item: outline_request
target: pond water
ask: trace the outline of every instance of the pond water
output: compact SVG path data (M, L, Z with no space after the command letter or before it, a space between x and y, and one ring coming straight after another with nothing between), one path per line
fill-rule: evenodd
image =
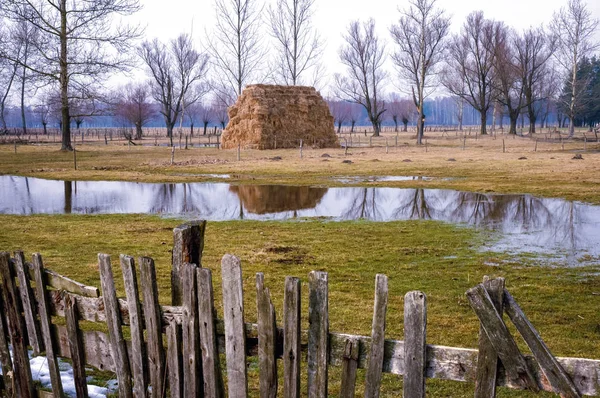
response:
M334 188L299 186L261 185L233 185L225 183L152 183L88 181L74 182L10 176L0 176L0 214L72 214L143 213L217 221L241 219L272 220L319 217L335 220L350 220L363 219L375 221L414 220L434 220L484 228L499 232L500 236L490 248L517 253L530 252L552 256L557 262L572 265L600 264L600 206L549 198L540 198L529 195L498 195L435 189L388 188L374 187L338 187Z

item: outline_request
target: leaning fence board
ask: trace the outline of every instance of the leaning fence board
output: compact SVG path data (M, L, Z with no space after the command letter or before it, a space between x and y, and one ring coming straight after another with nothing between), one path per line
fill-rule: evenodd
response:
M359 344L359 340L355 338L348 338L345 343L344 356L342 360L341 385L340 390L340 398L355 398L356 376L358 362Z
M135 265L133 257L121 255L120 260L128 306L131 335L130 367L133 374L133 395L136 397L145 397L147 388L145 377L144 362L145 355L144 352L144 341L141 305L139 300L139 296Z
M149 377L152 388L152 397L163 397L165 387L163 381L165 377L165 357L162 339L162 324L161 311L158 302L158 290L156 280L156 274L154 261L150 258L146 257L141 257L138 262L140 265L140 272L142 289L144 314L147 334L147 348Z
M6 390L8 396L12 396L17 392L21 391L23 383L19 383L19 378L25 378L25 387L32 382L27 382L27 375L21 376L22 370L16 368L21 364L23 357L27 358L27 351L24 342L20 343L21 353L21 358L14 358L14 367L13 364L13 359L9 350L8 340L10 340L13 348L13 354L16 347L13 340L14 320L11 322L9 314L11 310L10 306L16 304L11 299L7 300L8 292L9 288L3 279L2 294L1 300L3 312L0 315L3 324L0 330L1 337L0 356L2 362L3 378ZM3 275L6 271L11 279L9 269L11 260L8 252L0 252L0 271ZM16 337L19 338L18 331L15 331ZM7 317L3 318L6 313ZM29 378L31 378L30 371Z
M284 387L283 392L285 398L296 398L300 397L300 376L301 342L300 338L301 326L301 283L298 278L287 276L285 279L284 304L283 312L284 334L283 360L284 366Z
M83 284L61 275L49 269L45 269L46 285L57 290L64 290L70 293L78 294L80 296L96 298L100 297L99 289L97 287L87 286ZM33 270L30 265L29 270L29 276L31 280L35 280Z
M496 310L492 301L489 295L482 284L475 287L468 290L466 294L472 307L479 319L489 339L505 367L510 377L514 379L516 383L520 383L523 387L527 387L536 392L540 390L535 378L528 366L515 341L508 330L501 317Z
M405 371L403 385L403 396L412 398L425 397L425 377L426 355L426 328L427 320L426 297L424 293L417 291L407 292L404 299L404 335L405 337L404 350Z
M14 263L7 252L2 252L0 255L0 272L2 276L3 289L2 290L6 313L6 317L10 339L12 346L13 361L14 365L13 372L14 373L13 380L14 393L19 397L31 397L34 392L26 342L26 331L21 316L21 312L20 303L15 282L15 278Z
M309 311L308 350L307 357L308 367L307 371L308 375L308 394L309 398L327 397L328 378L327 363L329 326L328 309L328 273L313 271L309 274Z
M13 374L13 365L11 355L9 349L9 345L7 332L7 327L4 316L6 312L2 297L0 293L0 361L2 369L2 379L3 383L0 383L0 392L5 391L5 395L9 396L13 396L13 387L12 378L6 375Z
M40 318L41 330L44 340L44 345L46 352L53 393L55 397L63 397L62 381L60 376L57 357L51 334L51 330L50 326L51 322L50 313L46 292L45 276L43 262L41 255L37 253L33 255L33 268L37 294L38 308L38 313Z
M226 353L226 362L228 381L228 395L230 398L247 397L246 350L246 337L244 331L244 316L243 299L242 276L240 261L237 257L227 254L222 259L221 267L222 279L223 304L225 331Z
M184 396L191 397L202 396L202 389L203 385L201 369L201 363L199 334L197 296L196 273L197 266L194 264L185 263L180 271L182 276L183 310L182 332L184 391Z
M111 265L110 256L105 254L98 254L99 265L102 293L106 314L109 340L111 351L115 365L118 383L119 397L132 397L132 393L131 374L125 341L122 333L119 306L117 299L112 269Z
M261 398L275 398L277 395L277 375L276 342L277 332L275 310L271 300L269 289L264 286L264 273L256 273L256 289L258 338L259 350L258 348L259 364L259 389Z
M506 312L528 346L554 391L562 397L580 397L580 394L568 375L556 360L550 351L520 307L509 292L504 289L504 300Z
M198 296L198 310L200 330L200 337L202 361L202 366L204 382L204 392L205 396L220 398L224 397L223 383L220 366L215 320L214 299L211 270L203 268L196 269Z
M85 366L86 362L82 339L78 324L78 317L75 303L76 299L75 296L72 296L67 293L64 298L66 311L66 325L69 345L72 362L74 381L77 398L87 398L88 396L86 374Z
M173 244L172 260L171 283L172 305L182 305L183 283L183 277L181 270L185 263L192 263L201 266L201 260L204 243L204 234L206 225L206 221L199 221L182 224L173 230L173 235L174 239Z
M37 311L36 306L36 301L30 284L28 266L25 261L24 255L22 251L17 251L14 253L15 257L15 267L19 283L19 291L22 304L25 321L27 329L29 343L33 350L33 355L36 356L40 354L44 350L42 337L39 324L36 318Z
M183 379L181 347L181 326L176 323L170 323L167 328L167 342L168 346L167 353L167 364L169 376L170 398L183 398Z
M475 384L475 398L492 398L496 397L496 383L498 371L498 357L494 348L482 326L480 326L479 337L479 349L477 365L477 374ZM484 276L484 286L490 296L495 307L499 314L503 314L503 304L504 282L504 278L490 279Z
M375 296L371 340L368 365L365 377L365 390L364 394L365 398L378 397L379 393L384 360L384 342L388 293L388 281L387 276L381 274L377 274L375 284Z

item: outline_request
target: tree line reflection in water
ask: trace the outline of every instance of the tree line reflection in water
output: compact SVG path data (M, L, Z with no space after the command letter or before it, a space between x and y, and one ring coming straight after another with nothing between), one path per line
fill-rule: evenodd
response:
M566 255L574 259L583 254L600 257L600 207L557 199L536 198L530 195L496 195L448 190L363 187L326 188L301 186L251 185L232 185L221 183L198 183L154 184L127 182L104 182L90 181L76 182L47 180L23 177L0 176L0 213L16 214L59 213L95 214L100 213L144 213L174 215L219 221L237 219L283 219L309 217L325 217L337 220L350 220L363 219L375 221L414 220L433 220L488 228L501 232L503 236L497 244L505 249L517 251L554 252L566 251Z

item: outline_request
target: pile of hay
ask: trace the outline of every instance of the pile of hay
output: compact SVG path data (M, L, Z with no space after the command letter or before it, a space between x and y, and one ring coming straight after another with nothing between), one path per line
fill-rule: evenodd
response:
M298 147L301 139L304 146L310 146L322 148L339 146L334 129L334 120L330 113L328 105L314 87L294 86L260 85L250 85L242 93L235 104L228 109L229 122L222 135L222 147L226 149L231 148L237 148L238 144L245 148L260 149L293 148Z

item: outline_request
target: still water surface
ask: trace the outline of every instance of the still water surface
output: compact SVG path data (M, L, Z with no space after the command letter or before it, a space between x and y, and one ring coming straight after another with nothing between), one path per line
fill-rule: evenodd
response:
M152 183L85 181L74 182L10 176L0 176L0 214L82 214L135 213L156 214L217 221L240 219L267 220L321 217L336 220L350 220L363 219L375 221L414 220L433 220L485 228L499 232L501 237L493 242L492 249L518 253L530 252L552 256L560 263L572 265L600 264L600 206L562 200L536 197L529 195L496 195L448 190L366 187L323 188L319 187L260 185L233 185L225 183Z

